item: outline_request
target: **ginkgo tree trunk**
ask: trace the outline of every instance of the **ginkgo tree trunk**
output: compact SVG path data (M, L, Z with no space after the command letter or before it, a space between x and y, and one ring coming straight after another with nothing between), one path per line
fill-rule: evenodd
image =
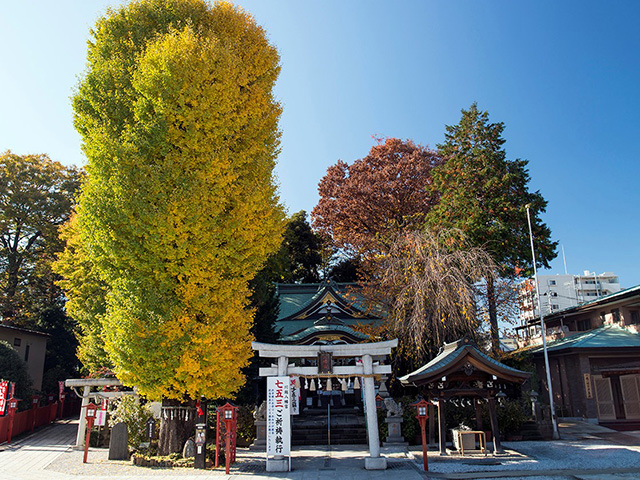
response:
M278 248L283 226L283 208L279 205L273 171L279 144L278 121L281 109L271 93L279 71L279 56L250 15L227 3L209 4L200 0L146 0L131 3L111 12L97 22L88 50L88 69L73 99L76 126L82 135L88 175L77 210L77 229L80 242L106 289L105 310L99 321L106 352L119 379L153 400L186 401L202 396L217 398L230 396L245 382L241 370L250 358L252 312L248 308L249 282L269 254ZM181 438L160 444L164 454L181 448Z

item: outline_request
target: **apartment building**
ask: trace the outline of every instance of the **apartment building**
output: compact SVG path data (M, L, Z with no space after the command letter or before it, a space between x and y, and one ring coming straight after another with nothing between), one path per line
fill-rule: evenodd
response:
M546 316L599 298L617 292L621 290L619 279L613 272L598 273L586 271L581 275L539 275L538 279L540 291L540 301L543 315ZM522 325L534 319L539 317L534 279L527 279L520 284L519 289L520 320Z

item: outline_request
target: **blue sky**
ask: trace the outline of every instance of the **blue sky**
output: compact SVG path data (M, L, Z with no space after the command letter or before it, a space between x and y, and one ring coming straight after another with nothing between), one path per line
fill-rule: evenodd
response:
M246 0L236 2L254 15L281 53L282 71L275 93L285 109L281 118L282 150L277 166L282 201L291 213L302 209L310 211L317 202L317 184L329 165L340 159L350 162L367 154L375 135L408 138L433 147L444 139L444 125L458 123L460 111L475 101L496 121L504 121L507 157L528 159L532 190L539 190L550 203L544 219L565 249L568 273L615 271L624 287L640 284L639 158L640 147L640 2L630 1L380 1L368 0L286 1ZM26 2L0 0L0 152L9 149L17 153L45 153L65 164L83 165L79 137L73 128L69 98L84 68L89 29L108 6L125 3L113 0L33 0ZM565 272L560 255L550 273Z

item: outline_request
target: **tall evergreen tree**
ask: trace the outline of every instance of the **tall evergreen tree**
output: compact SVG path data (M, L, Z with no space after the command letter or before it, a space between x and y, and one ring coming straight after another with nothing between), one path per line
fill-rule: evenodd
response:
M428 223L435 228L457 228L463 231L473 245L482 246L491 256L498 266L500 275L510 277L529 270L531 257L525 205L531 205L532 225L535 238L538 266L547 267L556 254L557 242L552 241L550 230L539 216L545 211L547 203L539 191L530 192L528 187L529 179L526 160L508 160L503 146L505 141L502 137L504 123L491 123L487 112L480 111L475 103L467 110L462 110L462 118L457 125L446 127L445 141L438 146L438 154L446 159L444 164L434 169L432 174L433 182L427 188L440 196L440 200L427 215ZM489 321L494 353L499 349L498 320L494 277L485 278Z

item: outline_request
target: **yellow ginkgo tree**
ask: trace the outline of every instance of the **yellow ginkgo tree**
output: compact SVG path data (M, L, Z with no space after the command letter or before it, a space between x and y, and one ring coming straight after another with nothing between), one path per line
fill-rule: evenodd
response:
M253 313L247 308L248 284L268 255L278 249L283 225L283 210L279 203L273 170L279 144L278 120L282 109L271 93L279 71L279 55L250 15L227 3L210 4L201 0L139 0L109 12L97 22L89 42L87 71L74 96L75 125L82 136L88 174L77 209L76 250L63 259L67 271L74 261L90 260L92 272L103 287L104 310L97 323L106 353L119 379L149 397L182 400L202 395L212 398L229 396L245 382L241 372L251 355L249 334ZM90 298L72 299L79 310Z

